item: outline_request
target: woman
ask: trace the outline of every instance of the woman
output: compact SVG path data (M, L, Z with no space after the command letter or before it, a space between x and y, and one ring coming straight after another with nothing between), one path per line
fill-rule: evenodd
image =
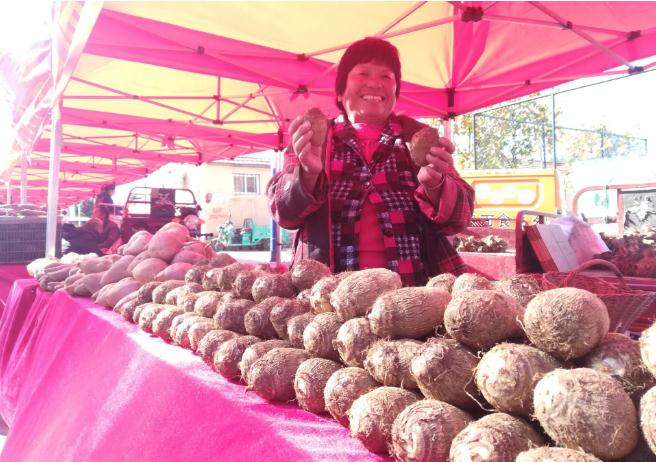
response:
M110 216L108 208L100 205L94 208L92 213L92 217L100 220L102 226L98 242L98 251L99 255L111 253L113 249L117 248L120 242L117 242L120 237L120 231L118 227L109 217Z
M288 126L292 144L287 148L284 169L270 180L267 191L274 219L284 228L297 229L292 263L309 258L325 262L336 272L383 266L399 273L404 285L422 285L431 276L444 272L459 274L465 270L463 262L445 236L461 231L470 223L475 193L459 176L453 166L452 154L455 148L448 139L440 138L441 147L432 147L428 157L429 165L417 168L410 159L404 134L419 124L416 120L394 114L393 110L400 91L401 73L398 50L388 42L375 38L366 38L351 45L340 60L335 86L337 107L343 112L331 122L327 138L323 146L313 146L309 141L313 134L310 124L298 116Z
M115 191L115 184L106 184L101 187L101 191L96 197L94 205L97 206L100 204L113 204L113 199L112 197Z

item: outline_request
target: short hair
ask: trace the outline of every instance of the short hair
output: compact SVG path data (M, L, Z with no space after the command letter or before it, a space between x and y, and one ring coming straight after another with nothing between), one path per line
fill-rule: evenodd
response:
M394 72L396 83L396 98L398 99L400 93L401 79L401 67L398 49L388 41L374 37L367 37L355 42L348 47L339 62L337 72L335 83L336 103L340 110L345 110L339 99L346 89L347 78L349 73L357 64L373 62L379 63L387 66Z

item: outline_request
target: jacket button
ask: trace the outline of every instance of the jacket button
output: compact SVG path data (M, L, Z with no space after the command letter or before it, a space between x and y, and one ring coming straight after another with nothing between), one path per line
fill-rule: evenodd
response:
M388 228L384 228L383 231L383 233L384 235L389 237L393 235L392 229Z

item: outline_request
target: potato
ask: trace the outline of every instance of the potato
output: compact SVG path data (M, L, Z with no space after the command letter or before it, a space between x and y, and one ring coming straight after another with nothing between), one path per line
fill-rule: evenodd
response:
M251 335L254 335L264 339L271 338L276 338L278 335L273 325L270 320L270 315L273 308L278 304L285 300L283 297L269 297L258 303L247 312L244 319L245 330Z
M282 301L274 306L271 311L269 317L270 321L279 337L283 339L287 339L287 321L293 317L310 311L310 306L305 302L295 299L288 299Z
M338 330L336 337L333 341L333 346L337 351L343 363L350 366L363 367L366 356L369 349L376 341L381 339L373 333L371 329L370 324L365 318L353 318L342 324Z
M261 397L270 401L274 401L285 402L295 399L294 380L296 372L301 363L310 358L309 353L301 349L287 348L274 348L268 352L254 363L250 368L248 387Z
M492 283L484 277L480 275L472 273L463 273L456 278L451 289L451 294L453 298L465 293L469 293L473 290L492 290Z
M656 377L656 323L655 323L643 332L640 337L640 343L641 357L644 364L651 373L652 375Z
M366 317L370 323L372 332L380 337L389 338L420 338L434 332L435 328L443 323L445 310L451 298L449 293L436 288L422 287L405 287L381 295L374 303Z
M640 343L620 333L609 333L599 344L596 348L583 358L581 365L607 374L618 380L630 395L641 394L656 384L656 381L641 361Z
M324 264L316 260L306 259L298 262L291 268L290 273L292 283L298 292L303 290L312 288L314 284L322 278L331 275L330 268Z
M439 134L436 128L426 126L415 133L410 139L409 148L410 156L415 164L420 167L428 165L427 155L430 153L430 148L440 146Z
M277 296L285 298L291 298L295 296L296 292L291 280L291 276L287 273L285 274L266 274L257 278L253 284L252 291L253 299L258 303L263 300L270 297Z
M539 293L543 290L541 283L532 276L524 274L517 274L501 279L494 284L495 289L508 295L515 299L524 307Z
M237 333L225 330L215 330L217 329L208 331L200 341L195 353L202 358L204 362L213 367L213 361L214 355L222 343L226 341L239 336Z
M221 304L218 308L213 318L215 323L216 328L220 329L229 330L242 334L247 334L244 323L245 314L254 306L254 301L243 299L234 299Z
M528 416L532 415L533 392L536 384L546 373L563 366L559 361L536 348L526 345L503 343L497 345L482 356L477 368L475 378L476 384L487 401L499 411L517 415Z
M313 133L310 141L313 146L320 146L324 144L328 129L328 121L326 117L319 108L313 107L308 110L303 116L304 122L309 121Z
M242 379L245 383L249 383L249 375L253 364L261 357L269 351L275 348L286 348L290 347L290 341L274 339L255 343L249 346L243 353L239 366Z
M444 323L446 330L451 337L468 346L481 350L489 349L497 343L504 340L522 336L523 332L520 322L523 315L523 307L514 299L500 292L489 290L472 290L454 297L447 306L444 316Z
M397 461L429 462L436 461L448 461L450 447L452 440L474 419L465 412L450 404L435 400L421 400L405 408L394 421L392 428L392 437L391 452Z
M337 362L328 359L320 358L310 358L300 364L296 372L294 382L294 387L297 401L300 407L310 412L317 414L322 414L327 412L324 398L324 390L327 382L333 373L342 368L343 366Z
M575 288L559 288L546 291L539 294L529 302L524 315L524 328L529 339L533 345L559 359L568 360L584 356L597 346L609 331L609 318L607 310L602 300L594 294L584 290Z
M527 423L522 419L503 413L495 413L483 417L469 424L453 439L450 450L450 462L469 462L473 460L507 462L513 462L519 453L536 446L541 446L545 443L542 437Z
M468 349L453 339L437 338L431 338L421 348L418 355L412 360L410 370L424 396L428 398L443 401L465 409L476 409L480 406L477 401L479 396L474 381L475 370L480 359Z
M343 322L336 313L328 312L330 313L321 313L315 316L313 320L307 325L303 333L303 347L314 356L330 359L339 359L339 355L332 342L336 339L337 333Z
M636 446L639 434L637 411L631 399L620 383L603 373L588 368L580 368L571 370L557 369L545 375L536 385L534 393L534 403L535 415L545 431L555 442L564 447L579 448L602 459L617 459L628 455Z
M354 272L345 277L337 286L330 296L330 304L338 314L343 321L357 317L365 316L378 296L388 291L401 288L402 284L400 276L396 273L387 269L379 268L373 268Z
M418 396L414 393L399 388L383 386L375 389L361 396L354 401L349 412L349 416L351 435L361 440L365 447L370 451L378 453L386 453L391 442L391 433L394 420L404 409L418 400Z
M336 420L342 425L348 427L349 425L348 413L353 403L357 398L379 386L379 384L372 378L370 374L363 369L356 367L348 367L336 371L329 378L324 389L324 400L326 409L331 415Z
M214 369L227 379L237 381L241 380L241 373L239 365L243 354L248 347L262 340L254 336L241 336L226 341L219 347L214 356Z
M303 348L303 333L308 324L314 319L315 315L314 313L304 313L290 318L287 323L287 333L290 344L294 348Z
M653 454L656 454L656 387L653 387L642 396L640 403L640 419L642 432L647 443Z
M516 462L602 462L600 459L590 454L572 449L553 447L542 447L538 448L534 448L520 453L516 458Z
M456 276L450 273L443 273L433 277L427 282L426 287L431 287L443 290L447 292L451 293L454 284L456 279Z
M380 340L371 346L364 361L364 367L372 376L376 380L384 385L405 388L418 388L417 382L411 373L410 368L412 360L419 355L423 344L415 340Z

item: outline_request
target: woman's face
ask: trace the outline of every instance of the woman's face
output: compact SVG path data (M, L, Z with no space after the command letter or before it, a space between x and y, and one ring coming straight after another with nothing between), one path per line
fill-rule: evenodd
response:
M356 64L348 74L344 92L341 96L341 100L349 120L353 123L359 123L384 124L396 104L396 82L395 75L392 69L385 65L374 62Z

